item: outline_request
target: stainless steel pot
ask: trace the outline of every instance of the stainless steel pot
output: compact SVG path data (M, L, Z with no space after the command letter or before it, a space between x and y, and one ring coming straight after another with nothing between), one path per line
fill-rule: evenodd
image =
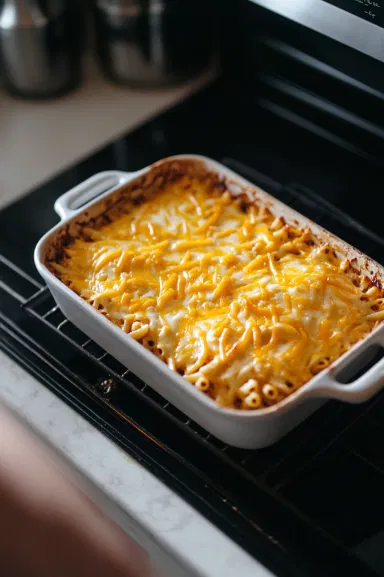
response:
M153 86L168 84L182 80L194 75L208 66L212 57L214 44L212 0L95 0L96 39L98 56L105 75L114 81L123 84Z
M78 84L81 75L80 54L80 40L79 27L81 23L79 6L71 0L5 0L0 7L0 49L1 69L5 86L11 93L28 98L43 98L55 96L67 92Z

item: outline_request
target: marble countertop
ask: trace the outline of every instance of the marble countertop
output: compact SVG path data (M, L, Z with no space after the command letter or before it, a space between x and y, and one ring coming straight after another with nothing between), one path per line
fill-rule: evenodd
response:
M0 351L0 398L9 404L57 449L95 487L101 489L96 500L114 519L151 554L157 575L169 577L197 576L206 577L266 577L272 574L167 487L5 355ZM68 97L49 103L26 102L15 100L4 94L0 94L0 208L67 166L156 113L183 98L210 79L210 75L177 88L153 92L122 89L107 83L100 76L96 68L91 63L83 87Z

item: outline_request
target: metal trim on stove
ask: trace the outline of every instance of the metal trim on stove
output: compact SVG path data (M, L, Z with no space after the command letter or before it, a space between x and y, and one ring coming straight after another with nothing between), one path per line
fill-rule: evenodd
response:
M378 26L322 0L249 0L254 3L314 30L370 56L384 63L384 30Z

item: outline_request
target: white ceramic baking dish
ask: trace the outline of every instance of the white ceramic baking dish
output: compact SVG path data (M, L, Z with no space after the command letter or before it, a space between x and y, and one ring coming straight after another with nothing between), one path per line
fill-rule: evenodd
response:
M109 199L124 186L168 163L188 162L215 172L224 179L233 194L245 193L262 203L266 203L276 215L283 215L288 222L310 227L315 234L327 241L345 258L355 258L361 270L371 279L374 275L384 279L384 268L320 227L225 167L210 159L195 155L182 155L166 159L134 173L110 171L95 175L59 198L54 206L62 221L42 238L35 249L35 264L64 315L75 325L170 402L213 435L227 444L242 448L253 449L271 445L320 407L326 399L337 399L352 403L364 402L378 392L384 385L384 357L353 383L341 384L335 376L356 370L356 365L372 353L373 347L384 347L384 323L380 324L375 330L351 349L330 367L319 374L297 391L276 405L262 410L246 412L234 409L222 408L176 373L172 371L160 360L98 312L51 273L45 263L47 252L65 227L74 226L81 216L100 214L104 211Z

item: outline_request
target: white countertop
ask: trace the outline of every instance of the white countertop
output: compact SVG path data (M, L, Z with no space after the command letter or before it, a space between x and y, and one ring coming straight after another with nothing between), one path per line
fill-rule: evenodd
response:
M203 77L176 88L153 91L147 90L130 90L110 84L102 78L93 62L89 62L84 84L80 89L58 100L43 102L17 100L0 91L0 200L2 204L31 189L70 165L79 161L108 142L113 140L157 113L195 91L200 86L212 78L212 73L208 73Z
M88 476L120 508L107 507L118 523L150 552L156 566L162 568L161 574L167 577L198 575L208 577L268 577L269 572L178 496L0 351L0 397L10 404L57 448L65 454L73 464ZM79 91L57 101L41 103L19 101L0 93L0 207L6 204L67 166L192 92L209 79L211 75L178 88L153 92L123 89L109 84L102 79L94 66L90 66L85 84Z

